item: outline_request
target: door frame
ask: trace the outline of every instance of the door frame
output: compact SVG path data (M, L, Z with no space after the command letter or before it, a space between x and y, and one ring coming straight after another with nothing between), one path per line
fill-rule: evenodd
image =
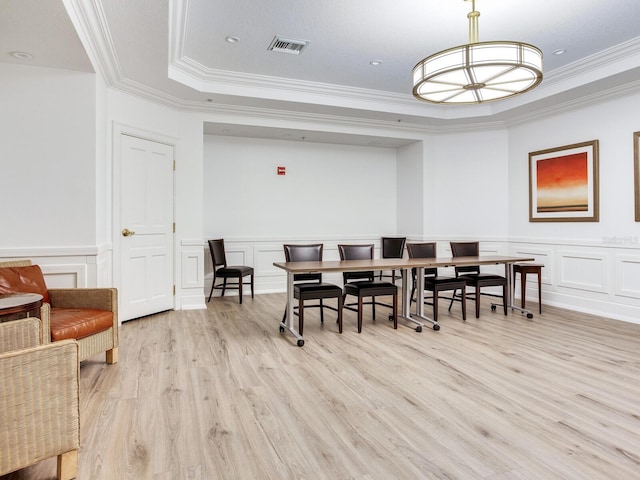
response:
M112 168L112 212L111 233L113 257L112 261L113 281L116 288L120 290L122 286L121 271L122 252L120 246L121 218L120 212L121 202L121 193L120 177L122 168L121 141L122 134L157 143L164 144L173 147L174 157L174 162L177 162L177 138L114 121L112 127L112 139L111 143L113 163ZM176 251L177 239L174 231L172 242L173 263L172 268L173 275L171 280L174 286L172 308L176 310L176 299L178 294L177 275L177 262L178 256ZM172 177L173 181L172 217L175 224L176 212L176 183L174 166Z

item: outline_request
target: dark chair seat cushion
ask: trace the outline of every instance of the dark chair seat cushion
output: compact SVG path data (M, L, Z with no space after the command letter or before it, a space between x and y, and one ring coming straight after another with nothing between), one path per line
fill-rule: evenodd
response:
M329 298L342 296L342 290L338 285L327 283L303 283L294 285L294 298L311 299Z
M389 282L371 281L357 281L348 283L344 286L346 294L358 296L367 296L390 295L397 295L397 286Z
M491 282L493 281L499 283L506 282L506 278L500 275L495 274L483 273L478 274L468 274L460 275L458 278L464 279L467 283L472 284L480 282Z
M65 339L73 339L78 340L109 329L113 326L113 312L105 310L78 308L51 308L50 313L50 321L51 337L52 341L57 341Z
M438 286L447 286L451 288L461 288L462 285L465 284L465 280L460 277L456 278L455 277L441 276L437 276L435 277L429 277L425 278L424 282L425 288L433 287Z
M252 267L244 266L229 266L220 268L216 271L216 275L220 277L233 277L244 276L253 274L254 270Z

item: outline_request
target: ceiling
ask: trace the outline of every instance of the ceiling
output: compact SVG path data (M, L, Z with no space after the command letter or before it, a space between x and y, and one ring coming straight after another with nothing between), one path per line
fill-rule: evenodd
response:
M470 106L431 105L412 98L411 70L419 60L438 51L468 42L469 1L457 0L169 0L0 0L0 61L100 73L112 87L179 109L209 112L217 119L205 123L205 133L394 147L409 142L425 131L513 121L590 99L640 89L640 0L477 0L480 41L513 40L532 44L543 50L545 78L540 86L531 92L505 100ZM309 42L300 55L267 50L276 35ZM397 135L354 134L354 127L398 131ZM251 125L240 125L231 118L249 114L257 120ZM9 55L15 51L29 53L33 58L21 59ZM345 133L336 132L336 126L345 125ZM228 43L226 37L235 37L238 42ZM382 62L376 67L369 63L375 60ZM301 127L290 128L291 120Z

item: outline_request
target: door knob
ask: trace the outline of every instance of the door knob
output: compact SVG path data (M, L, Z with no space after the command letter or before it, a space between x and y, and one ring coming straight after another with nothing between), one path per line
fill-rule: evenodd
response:
M132 231L126 228L122 230L122 235L125 237L131 236L135 234L135 231Z

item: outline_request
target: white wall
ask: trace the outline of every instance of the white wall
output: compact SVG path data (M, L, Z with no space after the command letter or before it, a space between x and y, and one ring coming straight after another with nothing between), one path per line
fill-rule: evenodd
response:
M424 233L426 218L424 197L427 191L425 187L425 176L424 141L419 141L412 144L399 148L397 152L397 164L396 168L397 182L397 234L411 238L421 239Z
M113 249L119 240L118 232L113 233L112 216L117 216L112 207L114 185L112 144L115 125L134 134L167 139L176 146L175 201L176 236L175 251L176 308L203 308L204 270L202 220L204 216L202 198L202 120L192 114L172 110L110 89L94 74L0 63L2 113L0 114L1 154L0 196L4 206L0 242L0 258L28 258L42 266L49 287L84 287L114 285L113 271L117 266L117 258L113 258Z
M640 107L640 95L629 96L522 123L509 129L509 224L510 246L512 252L532 255L546 266L543 270L543 302L634 322L640 322L640 226L634 219L633 154L633 132L640 130L640 119L637 114ZM599 139L600 222L529 222L529 179L528 152L588 141Z
M2 206L2 227L0 237L0 259L28 258L41 265L48 285L52 287L91 287L111 284L110 246L106 243L101 225L106 215L105 203L106 184L102 182L106 166L104 155L97 161L99 139L97 97L98 83L95 74L55 69L0 63L0 105L0 202Z
M0 102L2 109L0 116L0 200L3 206L0 249L4 249L4 254L20 254L20 250L33 247L75 249L85 252L95 247L96 239L96 175L95 146L96 98L95 75L79 72L0 63L0 76L2 83L0 90Z
M380 243L380 236L396 234L396 153L393 149L206 135L204 146L204 230L206 238L224 238L229 263L251 265L256 269L256 292L281 291L286 284L284 272L273 268L272 262L284 260L282 245L288 242L324 242L324 259L338 259L337 242ZM208 289L212 279L211 259L207 252L205 268ZM286 166L286 176L277 176L277 166Z
M447 240L467 239L480 240L506 240L508 232L507 214L508 210L509 173L508 138L506 129L442 134L437 137L433 151L426 153L428 164L424 175L429 177L430 191L425 194L425 209L429 211L430 222L425 227L425 235Z
M0 258L30 257L40 263L54 286L91 286L111 281L102 271L110 265L111 243L118 239L111 229L111 200L114 126L151 138L169 139L176 147L175 199L177 308L203 307L204 265L211 266L203 239L220 236L231 239L231 257L258 267L263 291L283 289L283 275L272 268L273 261L281 259L284 241L324 241L326 258L335 258L337 241L378 242L381 235L403 234L437 240L444 246L449 239L481 239L484 252L528 254L543 262L543 302L637 322L640 315L640 232L633 216L633 132L640 130L640 94L526 121L503 129L432 134L420 142L398 150L267 140L203 136L203 114L177 111L109 89L92 74L0 63L2 113L1 117L0 196L4 206ZM600 140L600 222L591 223L528 223L528 152L594 139ZM278 178L275 167L286 166L288 175Z
M509 128L509 153L511 170L509 180L511 187L509 221L511 237L557 238L596 242L601 242L607 237L639 236L640 227L634 220L633 147L633 132L640 130L640 120L638 113L640 106L640 94L556 115ZM582 142L599 139L600 222L529 222L528 153L534 151Z
M364 147L206 135L204 154L204 203L208 211L203 221L206 237L245 238L312 238L372 234L394 234L396 229L396 150ZM286 176L277 175L277 166L286 166Z

